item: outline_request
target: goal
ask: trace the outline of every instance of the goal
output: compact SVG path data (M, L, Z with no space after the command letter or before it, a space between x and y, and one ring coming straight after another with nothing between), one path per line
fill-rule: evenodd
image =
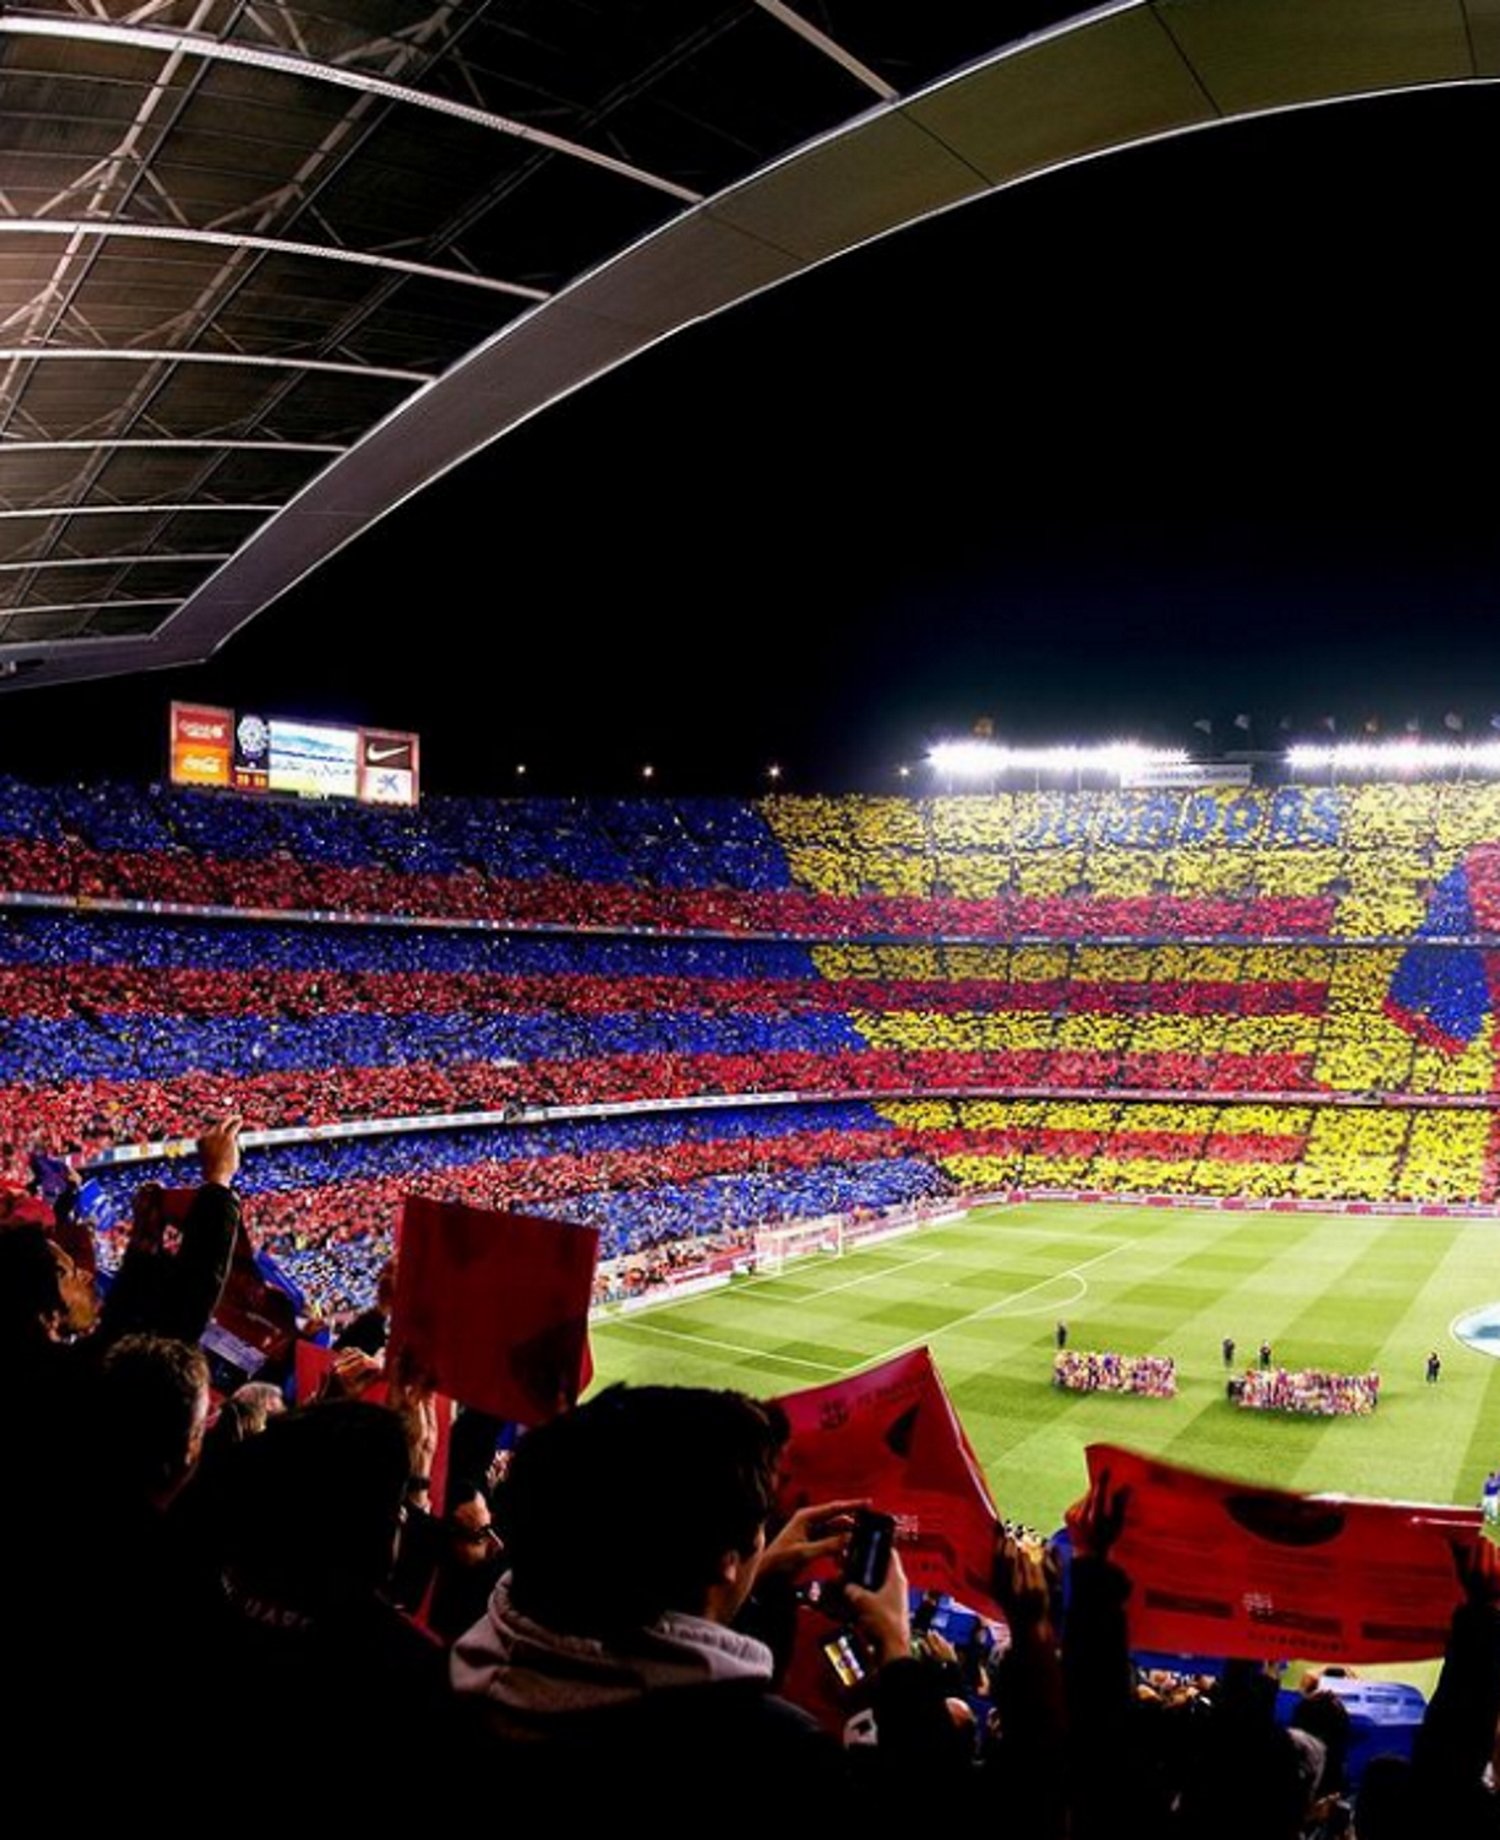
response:
M831 1217L821 1220L778 1227L762 1227L757 1231L754 1242L754 1253L757 1271L761 1273L780 1273L788 1260L802 1258L815 1254L840 1255L844 1249L845 1227L841 1217Z

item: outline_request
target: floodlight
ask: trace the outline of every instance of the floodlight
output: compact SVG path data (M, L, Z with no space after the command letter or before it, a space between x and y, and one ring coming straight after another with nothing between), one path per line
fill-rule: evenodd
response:
M1287 765L1294 771L1336 771L1407 774L1455 769L1489 773L1500 772L1500 742L1471 743L1428 741L1407 737L1385 741L1295 745L1286 752Z

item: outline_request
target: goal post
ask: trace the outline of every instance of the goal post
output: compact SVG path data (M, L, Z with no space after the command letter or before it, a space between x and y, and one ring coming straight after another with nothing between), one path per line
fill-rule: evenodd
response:
M754 1242L754 1254L757 1272L780 1273L788 1261L819 1254L839 1256L844 1249L845 1229L842 1217L833 1216L821 1220L784 1226L763 1226L757 1230Z

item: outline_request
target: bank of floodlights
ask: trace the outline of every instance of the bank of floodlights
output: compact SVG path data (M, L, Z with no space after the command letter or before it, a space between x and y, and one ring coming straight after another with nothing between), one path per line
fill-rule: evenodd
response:
M1190 757L1184 750L1151 749L1130 741L1086 746L1014 747L985 740L969 739L938 743L929 750L927 761L936 774L951 780L994 781L1012 774L1129 774L1152 768L1185 765Z
M1415 774L1452 770L1489 774L1500 772L1500 740L1469 743L1408 738L1379 741L1295 745L1287 751L1287 763L1294 772L1321 771L1380 774Z

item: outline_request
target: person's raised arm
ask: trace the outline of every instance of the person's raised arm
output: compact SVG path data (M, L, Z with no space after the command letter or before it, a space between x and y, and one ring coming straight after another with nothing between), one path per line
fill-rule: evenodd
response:
M1500 1712L1500 1547L1481 1534L1471 1542L1452 1542L1455 1566L1465 1597L1454 1612L1442 1670L1413 1747L1413 1766L1420 1806L1461 1819L1481 1792L1482 1777L1492 1755Z
M1012 1641L995 1673L995 1696L1002 1737L993 1765L1006 1812L1019 1831L1043 1840L1066 1831L1066 1702L1059 1644L1053 1621L1057 1563L1050 1552L997 1526L992 1589L1006 1617Z
M233 1184L240 1167L241 1118L231 1115L206 1128L197 1145L203 1178L181 1229L181 1243L168 1271L162 1302L163 1326L156 1332L194 1343L201 1336L220 1301L230 1271L240 1220L240 1203Z
M144 1188L127 1249L105 1303L99 1334L107 1342L129 1333L148 1333L196 1344L213 1316L229 1276L240 1219L239 1202L232 1185L240 1163L240 1119L231 1115L207 1128L197 1144L203 1177L182 1224L178 1251L168 1256L160 1246L165 1226L158 1188Z
M1126 1610L1130 1581L1108 1558L1122 1531L1129 1500L1129 1490L1112 1490L1107 1469L1096 1478L1084 1499L1068 1511L1067 1524L1072 1550L1063 1659L1068 1718L1068 1790L1079 1840L1129 1831L1120 1824L1127 1783L1133 1774L1129 1743L1132 1703L1132 1682Z

